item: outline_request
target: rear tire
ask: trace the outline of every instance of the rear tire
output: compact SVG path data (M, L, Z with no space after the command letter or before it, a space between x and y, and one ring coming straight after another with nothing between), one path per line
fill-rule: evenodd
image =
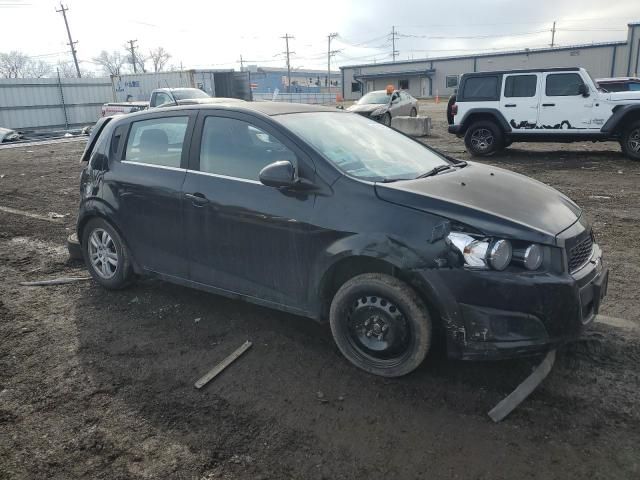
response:
M397 377L408 374L420 365L429 351L432 337L432 322L425 304L411 287L393 276L375 273L359 275L347 281L338 291L332 301L330 311L330 324L334 339L341 352L352 364L367 372L384 377Z
M624 133L621 143L621 146L624 154L631 159L636 161L640 161L640 120L639 120L632 123Z
M467 151L474 156L489 156L503 149L504 143L504 137L501 130L494 122L487 120L482 120L473 123L467 130L464 138Z
M102 286L108 289L122 289L129 285L133 279L133 269L130 255L120 235L108 222L101 218L94 218L89 221L83 230L82 251L86 266L93 278Z

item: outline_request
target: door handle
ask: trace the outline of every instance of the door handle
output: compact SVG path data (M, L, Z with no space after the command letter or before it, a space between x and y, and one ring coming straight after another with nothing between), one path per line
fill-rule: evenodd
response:
M543 103L542 106L545 107L550 107L555 106L555 103Z
M518 105L514 104L505 104L505 107L509 108L510 107L515 107Z
M204 206L209 203L209 201L204 195L200 193L196 193L192 194L187 193L183 196L188 199L191 200L192 204L197 207L201 207Z

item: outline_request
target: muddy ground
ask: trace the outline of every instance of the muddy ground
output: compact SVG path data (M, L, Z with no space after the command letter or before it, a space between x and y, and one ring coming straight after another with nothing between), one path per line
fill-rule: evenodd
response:
M469 363L446 360L440 351L433 352L423 366L407 377L388 381L365 374L343 360L332 341L328 327L297 317L152 280L142 280L126 291L108 293L91 282L45 288L21 287L19 281L84 274L82 265L68 261L63 241L73 227L78 198L80 142L0 150L0 235L0 478L195 479L512 479L623 479L640 478L640 301L637 284L640 273L640 164L624 159L617 144L516 144L489 162L536 178L568 194L587 210L611 271L609 295L598 319L582 340L561 350L555 368L539 389L503 423L494 425L485 413L527 375L535 361L527 360L492 363ZM462 142L446 134L442 104L422 108L434 116L434 135L427 142L458 157L467 158ZM255 346L203 391L194 390L193 382L248 338ZM68 216L50 221L5 212L7 207L45 216L52 212Z

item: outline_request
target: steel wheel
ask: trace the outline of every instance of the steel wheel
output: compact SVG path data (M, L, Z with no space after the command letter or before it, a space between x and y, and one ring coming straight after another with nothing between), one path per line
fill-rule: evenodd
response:
M92 232L89 238L88 251L91 264L95 272L103 279L109 279L113 278L117 271L118 267L118 255L115 243L109 233L105 230L100 228L95 228Z
M627 139L627 143L628 149L632 152L636 154L640 154L640 128L634 128L629 134Z
M489 130L485 128L479 128L472 133L471 137L471 141L472 147L476 150L480 152L484 152L490 150L494 143L494 138L493 133Z
M352 346L359 354L380 365L385 364L390 365L400 363L406 355L411 344L411 329L403 314L395 304L384 297L371 295L358 298L352 306L347 317L348 333L348 340Z

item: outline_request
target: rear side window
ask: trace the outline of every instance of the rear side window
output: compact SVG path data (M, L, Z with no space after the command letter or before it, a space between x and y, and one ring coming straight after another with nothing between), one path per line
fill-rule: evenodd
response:
M498 92L499 76L483 76L481 77L473 77L467 78L464 84L463 97L465 101L484 100L497 100L499 96Z
M536 95L537 75L515 75L513 76L508 76L505 81L504 97L532 97Z
M202 136L200 159L200 171L208 173L258 181L260 171L266 166L276 161L288 160L295 164L296 157L294 153L273 137L259 128L245 121L230 118L209 116L205 120Z
M545 91L547 96L569 96L580 95L579 89L583 82L581 76L575 73L564 73L560 74L551 74L546 77L546 89Z
M167 117L141 121L132 123L126 147L125 160L129 161L154 165L179 168L180 167L185 135L188 123L189 117Z

